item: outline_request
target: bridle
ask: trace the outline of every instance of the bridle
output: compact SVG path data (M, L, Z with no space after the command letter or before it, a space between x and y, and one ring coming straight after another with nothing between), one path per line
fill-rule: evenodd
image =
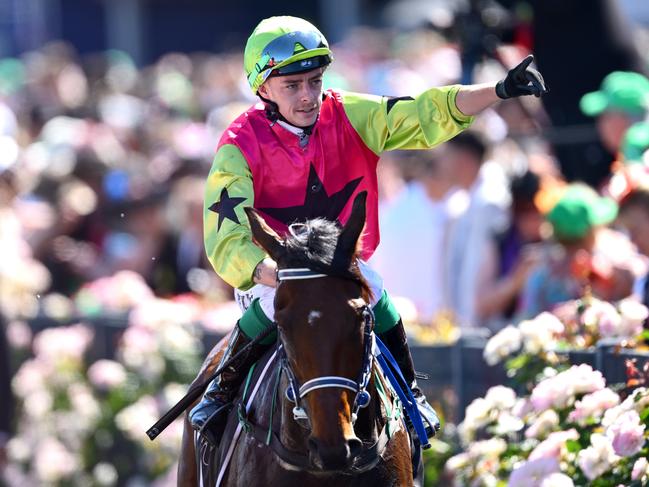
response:
M352 425L356 420L360 409L369 405L371 397L367 390L373 369L374 325L374 314L367 304L360 308L364 324L363 339L364 347L361 370L357 381L341 376L321 376L310 379L300 385L289 363L283 345L280 350L280 361L283 372L288 376L289 384L285 393L287 399L295 404L293 411L294 418L299 421L308 420L308 416L301 404L301 400L312 391L327 388L338 388L350 390L356 394L352 408ZM287 280L312 279L327 276L307 268L291 268L279 270L276 277L280 283Z

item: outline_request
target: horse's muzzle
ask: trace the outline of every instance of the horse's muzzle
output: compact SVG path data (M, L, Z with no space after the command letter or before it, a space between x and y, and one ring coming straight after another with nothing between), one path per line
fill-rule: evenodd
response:
M312 437L308 439L308 445L311 461L318 469L325 471L335 471L346 470L351 466L358 455L361 451L363 445L360 439L353 437L334 446L326 445L316 438Z

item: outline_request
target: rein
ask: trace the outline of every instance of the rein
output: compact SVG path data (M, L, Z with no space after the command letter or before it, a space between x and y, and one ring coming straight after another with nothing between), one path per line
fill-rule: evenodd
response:
M270 326L228 360L204 381L190 388L186 394L173 406L152 426L145 432L152 442L161 433L197 399L201 396L211 381L215 379L237 359L249 350L254 345L260 342L273 332L277 328L274 326Z
M286 374L289 384L285 392L285 397L296 405L293 409L294 419L299 422L309 421L308 415L301 405L301 400L312 391L325 388L342 388L356 393L352 410L352 424L355 423L360 409L369 406L371 396L367 390L374 367L374 357L376 349L375 337L373 332L374 324L374 314L367 304L362 309L364 327L364 347L362 364L358 379L355 381L346 377L336 376L322 376L311 379L300 386L286 356L284 346L280 343L278 350L280 373ZM263 428L247 417L242 417L240 409L240 419L246 432L254 436L257 441L270 447L279 458L290 467L307 471L315 471L307 454L287 450L276 433L271 431L272 423L268 429ZM399 417L390 414L376 441L362 450L354 459L351 465L344 472L357 474L372 469L378 462L392 435L399 427ZM326 277L326 275L307 268L290 268L277 271L277 278L280 283L284 281ZM278 391L273 391L273 399ZM280 387L278 381L276 387Z

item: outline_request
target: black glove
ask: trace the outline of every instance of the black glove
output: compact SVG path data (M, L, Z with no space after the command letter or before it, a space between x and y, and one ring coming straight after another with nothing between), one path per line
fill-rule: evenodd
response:
M515 67L509 71L505 79L498 82L495 89L497 96L502 99L506 99L526 95L533 95L538 97L549 92L546 86L542 76L537 70L529 67L534 59L533 55L528 55L524 60Z

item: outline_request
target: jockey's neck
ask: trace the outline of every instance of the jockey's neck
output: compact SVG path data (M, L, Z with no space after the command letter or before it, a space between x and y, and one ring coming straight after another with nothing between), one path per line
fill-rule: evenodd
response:
M294 134L299 138L300 147L304 147L308 142L310 136L317 120L314 124L306 127L301 127L295 126L289 123L283 118L278 119L277 123L285 129Z

